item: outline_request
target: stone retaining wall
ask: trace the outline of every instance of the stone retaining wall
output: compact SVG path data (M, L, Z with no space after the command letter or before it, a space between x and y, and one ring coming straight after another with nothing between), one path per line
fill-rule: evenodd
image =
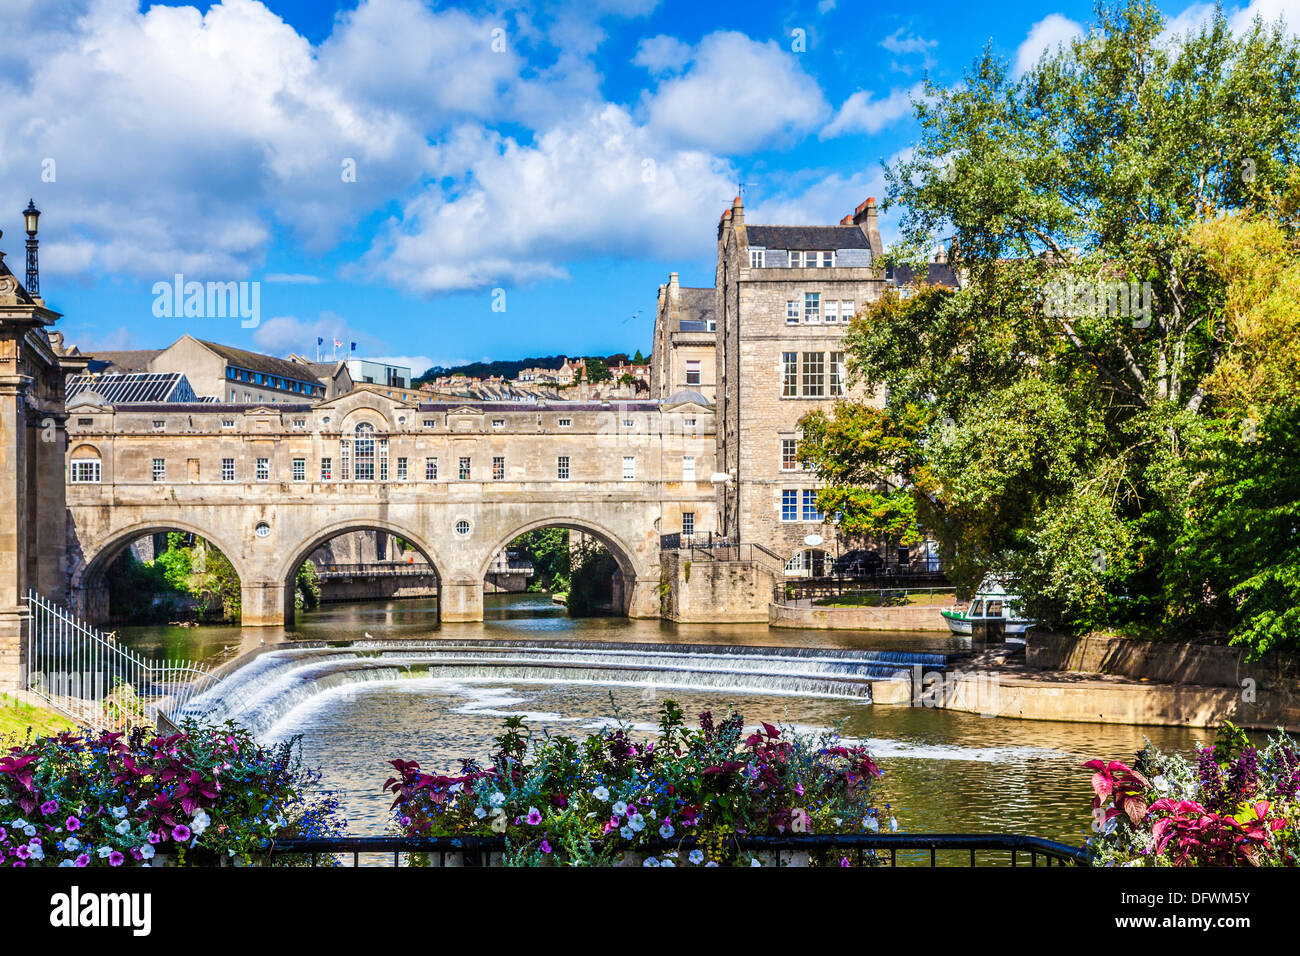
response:
M952 605L915 606L875 608L871 607L829 607L770 603L768 607L768 621L771 627L797 628L902 631L931 631L948 632L949 628L940 611Z
M661 555L660 611L663 618L676 622L763 622L767 620L767 606L776 583L774 574L767 568L751 561L718 561L691 557L690 552L664 551Z
M1244 648L1205 644L1159 643L1109 636L1076 637L1031 631L1026 650L1026 664L1037 669L1112 675L1163 682L1239 688L1246 679L1254 680L1256 687L1273 686L1281 676L1295 674L1295 661L1271 655L1256 663L1246 663Z

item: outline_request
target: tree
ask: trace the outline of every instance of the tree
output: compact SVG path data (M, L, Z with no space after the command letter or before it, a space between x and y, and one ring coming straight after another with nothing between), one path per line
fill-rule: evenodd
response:
M960 289L913 288L871 304L855 320L846 341L851 375L886 400L878 413L847 405L805 420L801 456L832 485L821 500L878 533L906 515L890 498L909 493L920 525L935 533L959 583L970 586L988 569L1015 572L1035 614L1050 624L1073 628L1169 626L1169 604L1202 607L1206 583L1165 573L1214 458L1203 452L1234 390L1267 397L1284 393L1295 340L1288 288L1263 281L1278 276L1289 247L1261 226L1220 233L1212 225L1225 213L1269 218L1287 236L1295 215L1287 170L1300 146L1300 51L1285 30L1260 24L1234 38L1220 15L1200 32L1165 42L1163 19L1149 2L1098 7L1098 29L1016 80L1005 64L987 52L953 89L929 88L916 108L923 136L911 156L888 169L889 206L902 206L902 241L893 260L920 258L937 236L955 234L950 260L963 280ZM1242 258L1254 246L1264 249L1257 263Z
M585 361L585 376L588 383L595 384L610 380L612 376L606 364L602 359L596 358L587 358Z

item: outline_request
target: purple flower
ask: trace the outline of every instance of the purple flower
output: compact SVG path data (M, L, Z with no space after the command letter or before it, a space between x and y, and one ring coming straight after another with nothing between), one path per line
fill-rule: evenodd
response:
M109 860L110 866L116 867L121 866L124 861L124 855L119 851L113 851L109 856Z
M536 807L530 807L526 818L529 825L535 826L541 823L542 819L542 814Z
M87 867L90 862L90 857L88 853L83 853L76 858L75 863L76 867Z
M189 840L192 834L190 828L183 824L173 827L171 833L172 839L178 842L185 842Z
M57 812L58 808L58 803L54 800L49 800L41 805L40 810L43 815L48 815Z
M20 860L25 860L29 858L31 851L27 845L23 844L15 848L14 853Z
M552 852L552 848L547 840L543 839L540 845L540 848L543 853L548 854Z
M80 820L74 816L69 816L65 822L65 827L68 832L75 832L80 829L82 825Z
M162 839L162 836L157 832L150 832L147 838L149 843L155 845L159 843Z

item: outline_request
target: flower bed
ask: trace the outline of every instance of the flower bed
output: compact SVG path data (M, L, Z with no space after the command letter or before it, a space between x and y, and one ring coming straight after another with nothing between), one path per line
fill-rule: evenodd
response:
M88 866L157 865L164 861L181 865L212 865L255 862L276 835L333 836L342 834L342 822L336 818L336 803L329 797L307 792L318 777L301 766L296 739L267 750L257 745L248 732L231 723L215 729L186 725L179 734L153 738L140 731L80 737L67 733L37 739L12 749L0 761L0 866Z
M1195 760L1163 753L1150 745L1138 754L1134 767L1118 762L1090 761L1083 766L1093 770L1093 826L1097 834L1088 843L1098 866L1294 866L1300 856L1297 834L1300 816L1300 749L1288 735L1270 738L1266 747L1257 749L1241 731L1227 724L1214 747L1199 749Z
M562 736L534 739L522 718L508 718L490 767L465 758L457 775L426 774L416 762L392 761L398 774L384 785L396 795L392 808L396 827L406 836L506 835L509 847L504 862L519 865L761 865L765 860L734 846L739 836L878 831L881 817L872 798L873 783L882 773L864 747L844 746L835 735L803 736L767 725L746 736L739 714L716 723L708 711L701 715L698 731L685 728L681 708L667 700L660 711L660 736L654 741L635 741L622 726L577 740ZM849 865L850 860L829 850L801 856L800 863ZM671 840L677 849L649 854L648 845Z

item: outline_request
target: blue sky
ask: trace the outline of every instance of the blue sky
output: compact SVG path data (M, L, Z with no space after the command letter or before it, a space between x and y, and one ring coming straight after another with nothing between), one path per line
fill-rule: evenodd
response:
M541 354L649 350L657 286L676 270L686 285L712 285L715 222L743 181L749 222L835 222L869 195L883 196L881 163L907 149L915 135L906 98L926 72L939 84L954 84L987 42L1015 65L1076 34L1091 19L1091 3L1077 2L877 4L826 0L723 5L673 0L436 4L410 0L228 0L218 3L140 5L133 0L6 0L7 31L0 38L0 227L11 267L22 266L21 209L32 195L42 210L42 290L69 341L91 349L161 347L186 332L276 354L314 351L317 336L359 342L358 354L407 358L414 366ZM179 273L189 281L260 281L260 325L243 329L237 319L155 317L153 287ZM1255 13L1300 22L1300 0L1245 0L1224 10L1237 24ZM1171 2L1160 6L1178 27L1191 25L1211 12L1208 4Z

